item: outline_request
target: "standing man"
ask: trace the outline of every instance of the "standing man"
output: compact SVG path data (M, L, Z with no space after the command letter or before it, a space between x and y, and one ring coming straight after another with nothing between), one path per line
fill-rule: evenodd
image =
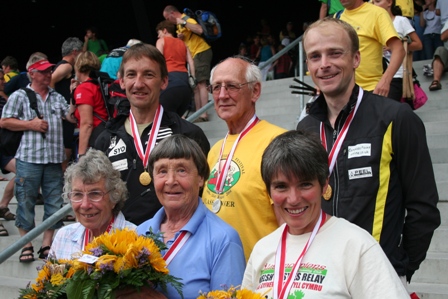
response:
M261 158L264 150L273 138L286 130L258 118L255 112L255 104L261 93L261 71L257 66L240 57L233 57L225 60L213 68L210 79L210 92L213 96L215 109L219 117L225 121L228 128L228 132L225 138L217 142L212 148L208 157L211 173L203 192L203 201L212 211L238 231L243 244L246 260L248 259L253 247L258 240L275 230L282 221L276 214L260 173Z
M424 125L410 107L364 90L355 83L355 72L361 60L358 37L352 26L340 20L332 18L318 21L310 26L304 35L304 46L309 71L321 94L311 106L308 114L298 125L297 129L310 131L319 135L324 146L329 154L330 175L328 192L323 195L322 208L326 213L349 220L368 231L379 243L405 285L410 279L425 258L434 231L440 224L440 214L437 208L438 196L431 159L427 145Z
M189 18L186 14L181 14L177 8L173 5L169 5L164 8L163 15L164 18L177 26L177 37L183 40L190 51L194 61L195 73L197 85L194 91L195 103L196 110L198 110L207 104L208 100L208 94L207 90L208 80L210 76L210 72L212 57L212 50L210 46L201 35L203 34L202 28L193 18ZM197 119L200 121L208 121L208 117L206 111Z
M74 106L69 106L63 96L49 87L51 80L51 73L54 65L45 60L35 61L33 55L27 63L27 68L31 83L27 86L36 93L39 116L30 106L30 102L25 91L20 89L11 94L2 112L3 122L3 127L13 131L24 131L20 145L15 156L16 162L15 194L18 204L17 209L16 222L20 235L23 236L35 227L35 206L40 187L44 198L44 213L43 220L45 220L61 208L63 201L61 196L63 185L63 174L61 164L65 157L63 148L62 125L62 117L75 122L73 115ZM41 259L47 257L55 230L62 226L62 222L60 221L44 232L42 246L38 252ZM20 256L20 262L34 262L33 248L31 241L25 245Z
M154 187L148 172L148 160L150 152L159 141L173 134L183 134L195 140L200 146L206 156L210 148L209 142L202 130L197 126L183 119L174 112L165 111L159 101L160 93L168 86L168 72L163 54L155 46L139 43L127 49L123 56L119 77L121 88L125 90L130 103L130 115L121 115L116 117L99 136L94 147L106 153L116 169L120 171L122 178L127 184L129 196L122 210L126 220L138 225L150 218L160 209L161 205L156 196Z
M70 104L71 98L70 85L72 80L75 76L74 65L76 59L83 49L83 43L78 37L69 37L62 43L61 52L62 58L55 66L52 73L50 86L63 96L68 104ZM73 137L76 125L66 120L63 120L63 136L66 158L62 165L64 172L73 154Z
M345 9L339 17L351 25L355 30L359 38L360 51L362 59L359 66L356 71L356 83L364 89L379 95L386 96L389 94L390 85L393 78L403 61L405 53L402 43L387 12L383 9L363 0L339 0ZM382 58L383 54L383 46L387 46L391 52L391 56L389 64L384 72L383 67Z

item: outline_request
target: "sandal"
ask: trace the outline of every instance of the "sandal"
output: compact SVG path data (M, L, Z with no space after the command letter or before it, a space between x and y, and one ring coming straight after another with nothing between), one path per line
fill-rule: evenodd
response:
M429 87L430 92L431 91L440 90L442 87L439 81L438 80L434 80Z
M41 247L37 253L39 254L39 259L45 259L43 260L47 259L50 249L50 246L44 246L46 247Z
M4 227L2 223L0 223L0 236L9 236L9 234L5 227Z
M35 261L33 253L34 253L33 245L28 247L24 247L21 252L21 254L19 257L19 261L22 263L29 263ZM29 253L24 253L27 251ZM24 257L29 257L27 258L22 258Z
M11 213L8 207L4 207L6 208L0 208L0 217L3 218L8 221L13 220L15 220L15 214Z

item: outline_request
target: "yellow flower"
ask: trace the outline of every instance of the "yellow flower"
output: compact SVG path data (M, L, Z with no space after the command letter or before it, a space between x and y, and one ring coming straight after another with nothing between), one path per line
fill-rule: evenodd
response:
M61 273L59 273L52 275L51 279L50 280L50 281L52 285L57 286L62 285L65 281L66 280Z

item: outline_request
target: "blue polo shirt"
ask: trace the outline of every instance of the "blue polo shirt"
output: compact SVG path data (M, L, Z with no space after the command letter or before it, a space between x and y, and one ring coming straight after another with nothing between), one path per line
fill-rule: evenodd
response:
M171 275L182 279L183 287L183 295L185 299L195 299L199 296L199 291L206 292L213 290L222 290L224 285L228 287L233 286L238 286L241 284L246 264L241 241L237 232L230 226L213 213L202 203L202 199L198 198L198 206L190 221L180 230L190 232L191 234L188 240L171 262L168 267ZM165 211L163 207L152 218L137 226L137 231L139 235L146 235L151 228L154 233L160 232L160 226L165 217ZM181 298L177 291L172 287L168 285L168 293L163 292L169 299ZM172 240L168 241L166 245L170 247L180 232L178 232Z

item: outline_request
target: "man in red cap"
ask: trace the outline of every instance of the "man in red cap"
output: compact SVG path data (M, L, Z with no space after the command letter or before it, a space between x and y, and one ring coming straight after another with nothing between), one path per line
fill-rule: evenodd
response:
M35 213L34 209L40 187L44 198L44 220L60 209L63 203L62 197L63 175L61 164L65 158L62 133L62 118L75 122L72 115L75 107L68 104L63 96L49 87L51 80L51 75L54 64L32 55L27 64L28 75L31 83L26 87L35 93L37 100L38 116L35 110L30 107L30 101L25 90L20 89L11 94L2 112L2 124L4 128L14 131L23 131L21 142L16 154L16 174L15 193L18 204L17 208L16 225L22 237L35 227L34 219ZM47 258L55 228L59 228L64 224L60 221L44 232L42 246L38 252L40 258ZM20 262L34 262L33 247L31 242L24 247L20 256Z

